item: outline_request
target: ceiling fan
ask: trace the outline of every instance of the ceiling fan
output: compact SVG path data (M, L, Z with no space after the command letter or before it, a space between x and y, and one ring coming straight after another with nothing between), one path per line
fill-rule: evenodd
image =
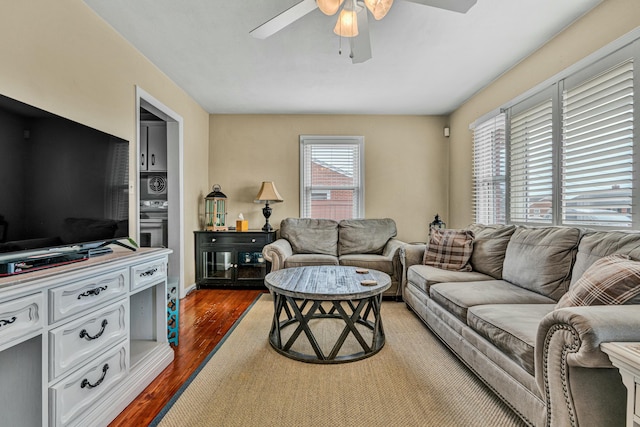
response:
M318 8L327 15L333 15L340 12L334 31L339 36L349 38L351 50L350 57L353 63L363 63L372 57L368 21L368 10L376 20L382 19L391 7L393 0L302 0L286 10L249 32L255 38L264 39L272 35L311 12ZM478 0L403 0L419 4L457 12L466 13Z

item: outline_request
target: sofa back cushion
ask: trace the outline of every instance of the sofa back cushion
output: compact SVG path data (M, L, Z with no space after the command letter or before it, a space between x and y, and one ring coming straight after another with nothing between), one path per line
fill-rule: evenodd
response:
M397 235L396 223L393 219L387 218L382 219L352 219L340 221L338 229L338 252L339 256L351 254L382 254L384 248L389 240Z
M503 264L508 243L516 227L513 225L494 225L472 224L467 228L474 232L475 238L473 245L473 251L470 259L470 263L474 271L489 275L496 279L502 279Z
M586 233L582 238L579 245L575 263L572 274L571 285L580 279L587 269L596 261L604 257L614 254L619 254L628 255L634 259L640 259L640 233L636 232L614 231L596 231Z
M614 254L599 259L592 264L576 282L571 285L569 291L558 301L556 308L575 306L610 305L616 305L628 303L637 303L636 297L640 295L640 262L630 259L628 255Z
M287 218L281 221L280 230L280 237L288 240L294 253L309 254L321 254L337 256L338 228L338 222L333 220L327 219L293 218Z
M551 227L535 228L517 227L508 244L505 256L503 270L503 279L522 287L549 297L558 301L567 290L570 282L573 263L582 232L580 229L567 227Z

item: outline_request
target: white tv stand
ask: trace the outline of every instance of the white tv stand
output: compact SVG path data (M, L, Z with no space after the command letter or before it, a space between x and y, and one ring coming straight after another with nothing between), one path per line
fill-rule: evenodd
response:
M135 252L115 247L112 253L65 266L0 278L0 403L1 425L20 426L107 426L173 359L174 353L167 341L167 279L168 249L140 249Z

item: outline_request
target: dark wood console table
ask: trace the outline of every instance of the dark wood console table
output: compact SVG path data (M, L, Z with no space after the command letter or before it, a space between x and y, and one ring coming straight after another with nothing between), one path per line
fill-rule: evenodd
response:
M270 271L270 265L262 256L262 248L276 239L276 231L266 232L259 230L250 230L248 231L195 231L195 250L196 284L197 288L206 287L237 287L264 288L264 276Z

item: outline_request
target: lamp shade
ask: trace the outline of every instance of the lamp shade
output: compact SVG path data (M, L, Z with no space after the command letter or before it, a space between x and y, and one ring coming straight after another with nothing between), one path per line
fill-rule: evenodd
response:
M344 0L317 0L318 7L324 14L329 15L334 15L338 11Z
M358 27L356 9L349 7L349 3L347 3L340 13L338 19L334 28L334 33L342 37L356 37L358 34Z
M393 0L364 0L365 4L372 14L376 20L382 19L387 13L393 4Z
M262 203L266 202L268 203L283 202L283 198L278 192L275 186L274 182L266 182L262 182L262 185L254 201L254 202L258 203Z

